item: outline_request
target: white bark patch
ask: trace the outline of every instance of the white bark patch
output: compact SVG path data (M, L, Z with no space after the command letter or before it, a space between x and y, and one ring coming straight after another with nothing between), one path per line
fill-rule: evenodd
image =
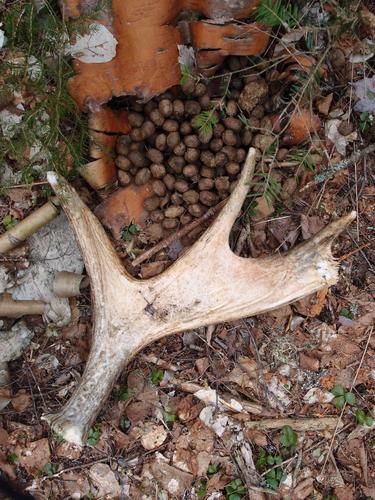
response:
M75 43L67 46L65 50L65 54L77 59L82 62L90 64L97 64L109 62L116 56L116 47L118 42L109 30L104 25L97 23L92 23L89 27L89 33L83 35L77 34L76 37Z

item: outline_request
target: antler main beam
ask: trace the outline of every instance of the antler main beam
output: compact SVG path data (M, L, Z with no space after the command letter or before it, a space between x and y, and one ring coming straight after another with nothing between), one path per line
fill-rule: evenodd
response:
M286 254L259 259L247 259L236 256L229 247L229 233L246 197L255 166L255 150L251 147L237 186L213 224L187 252L161 275L142 281L135 279L127 273L100 223L79 197L75 190L61 177L52 172L48 173L48 179L73 227L91 283L94 323L91 351L80 383L72 397L59 413L44 417L56 432L68 441L82 445L85 436L123 368L143 347L160 338L189 329L250 316L282 306L336 282L339 270L330 250L332 240L356 217L353 212L327 226L312 239Z

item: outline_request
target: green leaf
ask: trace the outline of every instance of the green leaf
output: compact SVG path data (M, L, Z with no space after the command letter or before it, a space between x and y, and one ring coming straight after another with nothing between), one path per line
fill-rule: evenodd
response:
M368 416L366 416L365 421L365 425L370 427L371 426L373 425L373 421L372 417Z
M88 432L87 440L86 442L88 446L95 446L98 442L100 438L101 433L99 429L95 427L94 428L90 428Z
M277 490L279 486L279 481L276 479L270 478L266 478L266 482L269 487L274 490Z
M282 24L287 25L292 28L298 26L300 17L299 11L297 5L291 5L285 6L283 0L261 0L254 14L256 20L260 23L273 27L278 26Z
M256 464L260 466L263 466L267 464L267 454L265 450L264 449L260 449L256 460Z
M298 437L297 433L289 426L287 425L282 428L281 433L280 441L281 445L287 448L291 447L295 447L297 443Z
M340 315L345 317L349 319L353 319L354 317L354 316L350 310L346 308L344 308L340 311Z
M46 463L41 470L41 473L44 475L51 476L56 473L57 473L58 469L58 464L50 463Z
M120 419L119 426L120 430L125 433L126 432L128 431L131 426L131 422L123 416Z
M206 489L207 487L206 482L202 481L197 485L196 489L196 493L198 498L204 498L206 494Z
M188 81L191 75L189 67L185 64L180 64L181 75L180 84L181 86L186 84Z
M139 230L136 224L132 223L129 225L124 227L121 232L120 238L124 241L131 241L133 236L139 233Z
M333 395L338 396L344 396L345 392L345 389L341 386L334 386L332 390L330 391Z
M8 230L12 227L16 225L18 222L19 221L15 218L14 218L9 214L3 218L2 223L5 229Z
M337 397L333 399L332 403L336 408L341 409L344 407L345 401L345 397L343 396L337 396Z
M346 402L350 405L354 405L356 400L356 399L354 394L350 392L346 392L345 397Z
M207 136L211 134L214 126L218 123L219 119L217 114L214 109L210 110L205 110L195 117L192 122L193 127L198 129L203 135Z
M217 473L219 468L216 464L210 464L207 471L209 475L212 475Z
M164 422L168 424L168 423L172 423L176 421L176 416L167 409L166 408L163 412L163 416Z
M164 375L164 371L159 369L153 369L150 376L150 381L151 379L152 384L156 386L160 384L161 380L162 380Z
M12 453L7 456L7 458L8 462L12 464L15 464L19 462L19 459L17 454L13 453Z
M233 493L235 494L230 494L228 498L228 500L240 500L241 498L241 496L237 493Z
M366 416L365 412L361 409L357 409L356 413L355 413L357 420L357 421L360 425L364 425L366 417Z
M119 401L127 401L130 397L129 390L126 388L120 388L117 393L116 395L116 399Z

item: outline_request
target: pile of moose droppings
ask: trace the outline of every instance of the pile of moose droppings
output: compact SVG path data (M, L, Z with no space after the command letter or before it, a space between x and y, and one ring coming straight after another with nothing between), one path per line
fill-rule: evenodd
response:
M151 183L153 194L145 200L144 207L149 213L150 224L145 228L149 241L157 242L196 218L200 217L210 208L229 196L235 186L245 160L249 146L255 146L259 159L274 141L271 118L265 114L271 111L272 105L269 99L269 84L254 73L236 77L216 79L204 82L189 77L182 86L175 87L143 104L133 101L128 107L128 121L131 128L129 135L119 136L116 148L119 185L124 186ZM229 57L227 68L231 71L241 70L246 64L246 58ZM223 81L226 86L223 93Z

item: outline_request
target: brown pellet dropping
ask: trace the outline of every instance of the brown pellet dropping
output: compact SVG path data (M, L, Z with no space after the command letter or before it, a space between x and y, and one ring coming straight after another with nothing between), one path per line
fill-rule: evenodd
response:
M167 136L167 146L171 149L173 149L176 145L180 143L180 136L178 132L176 131L171 131Z
M164 183L160 180L154 180L152 183L152 188L154 193L159 196L162 197L166 194L166 187Z
M124 171L126 171L130 170L133 165L127 157L123 156L119 155L121 156L117 156L115 160L115 165L120 169Z
M171 200L170 194L168 193L162 198L161 199L159 205L160 209L164 209L167 205L168 206Z
M251 130L245 129L241 134L241 141L244 146L248 146L251 144L253 136Z
M189 134L191 135L186 135L183 140L185 145L190 148L197 148L199 145L199 140L198 136L194 134Z
M133 165L139 168L145 167L147 163L145 158L143 154L138 151L131 151L128 156L129 159Z
M155 139L155 146L159 151L163 151L166 149L167 145L167 135L163 133L159 134L158 134Z
M152 195L152 196L146 199L145 200L143 204L144 208L148 211L151 212L155 210L159 207L160 199L158 196L154 195Z
M139 128L133 128L130 132L130 138L134 141L138 142L143 140L143 133L141 129Z
M152 211L150 215L151 220L154 222L161 222L165 217L163 211L159 209L155 209L157 210Z
M197 97L201 97L202 96L206 93L207 89L205 85L203 83L199 82L198 82L195 87L194 91L194 95Z
M224 119L224 125L229 129L235 132L239 132L241 130L242 126L242 124L240 120L234 117L228 117Z
M168 173L163 177L163 181L164 183L170 191L173 190L174 186L176 181L174 176Z
M227 101L226 108L226 112L227 116L231 117L235 116L238 112L237 102L235 100L231 99Z
M143 106L142 104L135 101L133 101L132 107L134 112L141 113L143 112Z
M240 171L240 166L238 163L232 162L228 162L225 167L228 174L231 175L237 175Z
M141 127L144 121L144 118L142 114L135 112L129 112L128 115L128 121L129 125L133 128L137 128Z
M237 150L235 147L231 146L225 146L222 148L222 152L226 154L226 155L230 161L235 161L236 159L237 154Z
M196 101L191 100L187 100L186 102L185 100L185 115L190 116L198 115L201 111L201 109L200 104Z
M211 100L209 95L207 94L205 94L199 98L199 103L201 107L202 110L209 110L211 107Z
M194 91L195 87L195 83L194 79L189 77L188 81L186 82L182 85L181 86L182 91L187 95L192 94Z
M194 217L199 217L203 215L204 211L203 207L200 204L196 203L195 203L188 206L188 212Z
M187 163L191 163L195 162L199 159L200 155L200 153L199 149L191 148L187 148L187 149L184 155L184 159L185 159Z
M216 205L218 202L218 196L214 193L210 191L201 191L199 195L199 200L202 204L210 207Z
M237 138L235 134L232 130L226 129L222 136L222 139L225 145L231 146L235 146L237 142Z
M127 142L122 141L118 140L116 144L116 148L115 149L117 154L125 156L129 153L129 143ZM120 138L121 140L121 137L129 137L127 136L121 136Z
M255 116L251 115L248 119L248 126L251 128L260 128L260 119L256 118Z
M192 132L192 128L189 122L185 121L181 123L180 128L180 133L183 135L187 135L191 133Z
M236 154L236 160L238 163L242 163L246 158L247 154L247 151L245 149L241 148L238 148Z
M216 164L215 163L215 155L210 151L206 150L201 152L200 157L201 162L206 166L211 168L215 168Z
M276 159L279 161L284 161L286 158L289 152L289 150L285 148L279 148L276 155Z
M228 161L228 157L223 151L219 151L221 152L216 153L214 160L216 168L217 167L223 167Z
M220 176L222 177L217 177L215 180L215 186L218 192L226 192L229 190L230 182L229 183L229 178L225 176Z
M185 144L180 142L173 148L173 151L174 155L180 156L184 156L185 153L187 148L186 148Z
M143 143L137 142L133 142L129 144L129 151L139 151L143 150Z
M189 188L188 183L184 180L182 180L180 179L176 181L174 186L175 190L181 193L182 193L186 192Z
M215 175L215 169L206 166L202 166L200 170L200 173L202 177L207 178L213 178Z
M185 111L184 107L184 103L182 100L178 99L177 99L173 101L173 115L177 117L178 118L180 118L184 116L184 111Z
M171 156L168 160L168 164L173 170L175 172L178 174L182 173L182 171L185 165L185 161L183 157L179 156Z
M193 190L189 190L182 194L183 201L188 204L188 205L197 203L199 200L199 193Z
M135 177L135 184L137 185L141 185L145 184L149 181L151 177L151 173L149 169L147 168L141 168L137 173Z
M146 154L147 158L153 163L156 164L161 164L163 161L163 155L159 150L155 148L152 148L148 150Z
M161 224L159 223L153 223L145 229L145 233L148 238L152 241L157 241L163 238L163 229Z
M183 169L182 173L187 177L191 178L197 175L198 173L198 168L197 166L192 164L187 164Z
M150 115L149 115L151 120L156 126L161 127L163 124L165 120L165 118L162 114L159 109L155 109L151 111Z
M172 115L173 113L173 105L170 99L162 99L159 103L159 109L161 113L164 117L168 117Z
M193 219L193 218L190 213L185 213L180 216L180 223L183 225L190 223Z
M259 104L252 110L252 115L259 119L261 119L264 117L265 113L264 107L263 106Z
M270 135L258 134L253 138L252 144L254 147L259 149L263 152L264 152L274 143L275 139L274 137Z
M163 124L162 128L167 132L174 132L178 131L179 127L179 125L177 121L176 120L168 119L163 123Z
M215 138L210 141L209 146L210 150L215 153L219 152L222 149L223 145L223 141L219 138Z
M198 136L201 143L204 144L208 144L211 140L213 136L213 131L211 130L199 130Z
M175 229L178 225L178 219L167 219L167 218L163 220L162 225L165 229Z
M132 176L135 176L137 173L139 169L136 167L132 165L129 171Z
M143 139L146 139L152 136L155 132L155 125L151 120L150 122L149 120L144 122L141 128L142 135Z
M213 134L215 138L221 138L222 134L224 133L225 129L224 125L220 123L219 123L215 125L213 129Z
M183 201L183 198L181 194L176 192L171 195L171 200L170 200L173 205L182 205Z
M120 170L118 170L117 174L120 186L126 186L130 184L132 180L132 179L131 175L127 172Z
M200 191L209 190L213 188L214 186L214 182L212 178L201 178L198 183L198 188Z
M165 169L164 165L160 164L153 164L150 166L150 170L153 177L157 179L162 179L166 173L166 169Z
M181 206L171 205L171 206L167 208L164 212L165 217L171 219L172 219L180 217L185 210L183 206Z

